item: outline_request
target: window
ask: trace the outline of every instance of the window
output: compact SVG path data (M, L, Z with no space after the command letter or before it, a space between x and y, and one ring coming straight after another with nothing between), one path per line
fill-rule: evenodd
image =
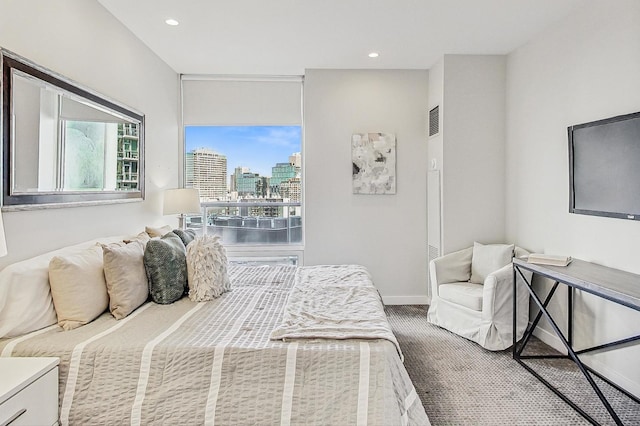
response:
M185 126L185 186L199 189L202 204L206 209L205 219L208 233L220 235L226 244L289 244L302 242L302 212L301 203L302 183L301 126ZM195 227L202 226L202 218L197 218Z
M203 211L202 217L191 217L187 226L204 229L208 234L220 235L225 245L235 247L259 245L302 245L303 208L302 131L301 100L302 78L247 80L188 77L183 76L184 158L184 185L199 189Z

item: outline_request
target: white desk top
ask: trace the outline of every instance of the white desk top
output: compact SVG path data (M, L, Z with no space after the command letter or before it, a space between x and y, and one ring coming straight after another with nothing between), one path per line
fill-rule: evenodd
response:
M59 364L59 358L53 357L0 357L0 404L1 404L29 385Z

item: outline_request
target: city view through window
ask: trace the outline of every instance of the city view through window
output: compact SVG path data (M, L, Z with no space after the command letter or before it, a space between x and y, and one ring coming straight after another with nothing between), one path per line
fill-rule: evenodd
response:
M281 244L302 243L301 196L302 183L301 126L185 126L185 186L199 189L201 202L206 211L204 217L191 217L188 223L191 228L205 228L207 233L220 235L225 244Z

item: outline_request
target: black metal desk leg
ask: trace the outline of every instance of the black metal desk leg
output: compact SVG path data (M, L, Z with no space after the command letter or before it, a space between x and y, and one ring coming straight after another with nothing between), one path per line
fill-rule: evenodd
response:
M567 287L568 294L568 325L567 323L568 329L568 344L573 348L573 302L574 288L569 286Z
M515 349L515 344L514 347L514 359L520 357L538 324L542 316L542 311L539 311L531 325L526 328L519 348ZM559 281L556 281L547 296L543 304L544 308L548 305L559 285ZM526 290L531 294L534 294L534 291L532 287L532 283L527 280L521 270L518 268L517 270L526 286ZM515 324L514 326L514 337L515 335Z
M593 389L596 394L603 404L610 415L617 425L623 425L623 424L598 386L593 379L590 374L569 343L537 295L532 290L531 295L534 301L538 306L558 337L559 337L573 361L574 361ZM582 413L582 410L578 410L578 406L567 398L563 398L567 402L575 409ZM594 420L590 417L586 416L587 419L593 422ZM541 378L539 374L537 378Z
M512 349L512 355L514 359L516 357L517 347L517 336L516 338L517 330L517 293L516 270L517 266L513 265L513 314L512 321L513 329L512 327L513 334L512 338L513 342Z

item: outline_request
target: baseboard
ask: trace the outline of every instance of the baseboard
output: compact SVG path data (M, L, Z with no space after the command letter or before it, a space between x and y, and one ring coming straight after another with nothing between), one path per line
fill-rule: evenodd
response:
M553 333L543 329L539 327L537 327L532 334L544 343L561 353L566 355L567 351L564 345L560 339ZM529 327L533 324L529 321Z
M420 295L422 296L382 296L383 302L386 305L428 305L430 301L428 296Z
M585 358L582 358L583 362L594 370L611 380L619 386L640 399L640 384L629 379L618 371L599 360L594 358L589 359ZM566 355L567 351L561 340L553 333L538 327L534 331L533 335L549 346Z

